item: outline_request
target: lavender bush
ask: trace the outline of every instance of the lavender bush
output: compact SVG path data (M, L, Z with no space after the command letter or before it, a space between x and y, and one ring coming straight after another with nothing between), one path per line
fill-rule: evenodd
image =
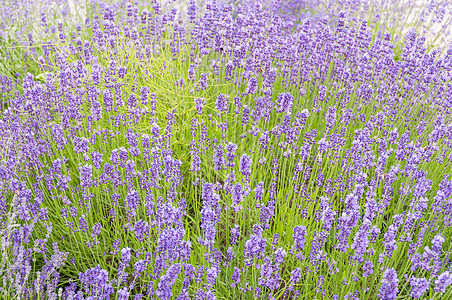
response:
M452 96L451 92L452 48L439 48L449 36L444 26L435 37L423 29L395 30L393 17L406 16L411 7L391 6L387 2L357 3L352 10L344 10L348 2L278 1L165 2L153 1L86 1L72 13L69 1L37 2L32 10L17 11L18 2L4 4L1 38L0 99L2 106L0 124L0 294L2 299L317 299L451 299L452 203ZM431 4L421 11L421 19L438 23L449 21L441 6ZM31 25L40 20L41 30L30 31Z

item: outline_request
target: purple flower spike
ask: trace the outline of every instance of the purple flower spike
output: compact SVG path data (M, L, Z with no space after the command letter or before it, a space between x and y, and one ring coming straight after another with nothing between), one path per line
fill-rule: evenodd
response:
M197 91L204 90L206 90L208 86L208 78L207 74L203 73L200 78L197 85Z
M173 264L168 270L166 274L160 277L160 282L158 283L158 287L155 293L160 299L165 300L169 300L172 296L173 295L171 290L177 278L179 273L181 272L181 268L180 264Z
M251 175L251 170L252 160L250 156L246 154L245 154L240 158L239 167L240 171L243 175L247 177Z
M299 252L303 250L306 240L305 235L306 237L306 227L304 226L295 226L294 228L294 232L292 236L294 241L293 247L295 251Z
M253 258L257 257L258 258L262 257L264 253L266 245L266 239L262 239L261 233L256 233L251 235L249 240L246 241L245 246L244 253L245 263L249 268L252 264Z
M227 167L233 168L235 165L234 160L236 156L236 152L238 148L238 146L237 145L230 142L226 145L226 157L228 161L227 164L226 162Z
M292 108L294 101L294 97L289 93L282 93L278 96L276 112L280 113L284 112L288 114L290 114L292 110Z
M430 285L430 283L427 279L423 278L410 277L409 281L410 285L411 285L412 289L410 292L410 296L416 299L421 298L428 289Z
M435 285L436 285L434 289L437 293L438 292L444 293L446 290L446 288L452 284L452 276L449 271L446 271L441 274L438 277L435 281Z
M395 270L391 268L387 268L389 269L386 269L383 275L382 282L381 280L382 285L379 291L379 296L378 294L379 299L386 300L395 300L399 291L398 288L398 281L397 274Z
M130 294L127 289L126 287L123 288L118 291L118 300L128 300L130 295Z
M195 101L196 106L195 107L198 114L201 115L202 113L203 108L206 104L206 103L204 99L205 98L196 98Z
M253 77L249 79L248 82L246 89L245 94L255 94L257 92L258 86L258 82L256 78Z
M225 94L219 94L216 101L216 108L222 113L228 114L229 104L229 95Z
M88 296L92 296L98 299L109 299L114 292L114 290L111 283L109 283L108 275L108 271L102 269L98 266L88 270L84 273L79 273L79 279L81 284L83 288L82 288Z

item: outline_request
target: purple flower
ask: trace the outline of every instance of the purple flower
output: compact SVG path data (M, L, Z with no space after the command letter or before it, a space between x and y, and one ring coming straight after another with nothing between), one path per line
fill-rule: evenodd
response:
M233 249L231 248L233 247L228 247L226 259L224 264L223 265L227 267L228 265L229 267L228 263L232 262L233 259L235 259L235 253Z
M216 101L216 108L222 113L228 114L229 104L229 95L225 94L219 94Z
M234 160L236 156L236 150L238 149L237 145L230 142L226 145L226 157L228 162L226 164L227 167L233 168L235 164L234 165Z
M430 283L427 279L423 278L417 278L413 276L409 279L410 286L412 287L412 288L410 292L410 296L416 299L422 297L424 293L428 290Z
M261 292L261 288L260 287L256 287L254 293L254 298L256 299L260 299Z
M259 143L261 148L265 150L266 149L268 148L268 144L270 140L270 134L268 130L263 130L259 139Z
M138 260L134 265L134 276L135 278L140 276L142 272L146 270L147 266L147 265L146 261L142 260Z
M295 251L300 252L303 250L306 240L306 227L304 226L295 226L294 228L294 232L292 236L294 241L293 247Z
M57 147L58 150L62 150L65 145L67 144L67 140L65 137L62 126L58 124L55 124L53 127L53 137L56 143ZM76 150L77 148L76 154L78 150L79 152L78 144ZM75 144L75 139L74 142Z
M290 284L297 284L301 278L301 268L297 267L297 268L291 271Z
M187 13L189 17L189 21L190 23L194 23L196 19L196 2L194 0L190 0L190 1L187 8Z
M246 154L244 154L240 159L239 163L239 167L240 171L243 175L247 177L251 175L251 170L252 160L250 156Z
M128 265L131 259L131 248L128 247L126 248L121 249L121 264L125 266Z
M92 230L92 234L90 235L94 238L98 238L96 237L100 234L102 227L103 226L99 223L96 223L93 227Z
M80 230L83 232L87 232L88 230L88 225L84 216L84 215L79 218Z
M128 141L130 146L133 147L137 147L138 145L138 135L132 130L134 129L129 128L125 136Z
M350 248L355 250L355 253L354 258L360 263L364 262L363 261L363 257L369 244L369 239L368 237L371 224L370 220L366 219L365 219L360 229L356 234L353 242Z
M172 296L172 287L177 279L178 275L181 271L181 265L179 264L174 264L169 267L167 273L164 275L160 277L160 281L158 284L157 291L156 289L155 293L160 299L165 300L169 300Z
M435 285L436 285L434 289L437 293L438 292L444 293L447 287L451 285L452 283L452 276L451 276L449 271L446 271L439 275L435 281Z
M205 105L206 105L206 100L205 102L204 98L198 97L200 98L196 98L195 101L196 106L195 107L198 114L200 115L202 114L202 110Z
M218 266L213 265L211 268L206 270L206 280L208 284L213 286L215 283L217 277L221 270L220 269Z
M195 172L195 173L200 171L202 169L200 168L201 160L200 151L198 147L196 147L196 141L192 140L190 143L190 152L192 156L190 171Z
M83 137L81 138L76 137L73 139L74 145L74 152L78 154L81 153L87 153L89 150L89 141L88 139Z
M90 165L84 165L86 166L81 166L79 167L80 177L80 186L84 188L88 188L92 186L92 182L93 183L91 179L92 175L92 166Z
M230 244L233 245L235 245L237 242L240 235L240 230L239 225L235 224L233 228L231 230Z
M432 250L438 254L442 253L441 252L442 245L445 241L445 238L440 235L437 235L433 238L432 243Z
M124 67L120 67L118 70L118 77L120 78L124 78L124 77L127 73L127 69Z
M381 287L379 291L378 297L383 300L395 300L399 291L398 286L398 281L397 274L395 270L391 268L389 268L384 271L383 277L381 281Z
M236 108L234 112L237 116L238 115L241 109L242 105L240 97L236 96L235 98L234 96L234 104Z
M262 182L259 182L256 186L254 192L255 190L255 195L256 199L261 200L262 200L262 195L263 197L264 190L263 185L264 187L264 182L260 181Z
M277 246L279 242L279 239L280 237L278 233L275 233L272 240L272 244L273 246Z
M115 239L112 245L112 247L114 250L114 252L109 252L113 255L117 255L115 254L119 251L121 244L121 240L122 239L119 238Z
M150 136L147 134L143 134L142 137L142 144L143 148L148 148L146 149L150 148Z
M99 169L101 168L101 164L103 160L102 159L103 154L99 153L100 152L93 151L91 154L93 165L98 169Z
M190 81L194 81L195 77L195 71L193 67L190 67L188 70L188 78Z
M292 110L292 108L294 101L294 97L289 93L280 93L282 94L278 95L277 105L276 112L280 113L284 112L288 114L290 114Z
M373 270L374 266L372 262L367 260L365 260L365 261L362 268L363 272L363 277L367 277L372 274L373 274Z
M243 125L248 124L249 120L249 115L251 111L251 110L248 105L246 105L243 107L242 120L242 126L245 126Z
M256 78L255 77L251 77L248 81L247 86L245 92L246 95L251 94L255 94L257 92L258 86L258 82Z
M129 157L128 156L129 153L128 152L126 148L122 147L118 149L119 151L119 164L121 167L125 167L127 161Z
M208 81L208 77L207 74L203 73L202 73L200 78L197 84L197 88L196 86L197 91L204 90L206 90L208 86L207 79Z
M263 256L265 250L266 244L266 239L262 238L261 234L253 234L249 237L251 238L245 242L244 256L245 260L245 264L250 267L252 263L253 258L257 257L258 258L262 256Z
M150 91L149 87L145 86L142 86L140 90L140 97L142 105L147 105L148 103L148 96Z
M324 293L324 289L322 287L324 283L324 279L325 279L323 275L321 275L320 274L319 279L317 283L317 286L315 290L318 293L322 293L323 298L325 296Z
M323 223L323 230L328 231L330 231L335 219L335 215L338 213L336 211L331 209L329 205L326 205L322 212L322 215L321 220Z
M97 267L86 270L85 273L79 273L79 278L82 288L88 296L94 297L98 299L109 299L114 292L114 290L111 283L109 283L108 275L108 271L101 269L99 265Z
M138 241L143 242L148 239L149 239L149 234L150 228L148 222L140 220L134 224L134 231Z
M278 267L279 266L284 262L284 259L287 253L284 249L280 247L281 248L276 249L275 253L274 254L274 261Z
M269 200L267 204L268 205L261 205L260 218L260 222L263 227L264 228L268 229L270 226L270 221L273 216L274 216L275 202L276 201L270 200Z
M384 243L385 249L385 253L388 258L391 258L392 256L393 251L396 249L397 245L396 238L397 228L398 227L393 224L389 226L388 230L384 235L384 239L385 239Z
M129 299L130 293L127 291L127 287L124 287L118 291L118 300L125 300Z
M234 270L232 275L232 279L231 288L233 288L237 286L240 282L241 278L241 269L236 267L234 267Z
M137 215L136 214L136 209L137 209L140 202L140 198L138 193L134 190L131 190L127 195L125 200L127 208L129 208L133 216Z
M219 145L215 145L213 146L214 150L213 162L214 164L214 170L218 171L222 169L222 167L224 164L225 163L223 146L220 143Z
M232 193L232 199L234 206L238 208L241 207L240 204L242 202L244 194L244 192L242 188L242 185L238 182L233 186Z
M155 115L155 112L157 104L156 94L155 93L151 93L150 96L150 101L152 113L152 115Z

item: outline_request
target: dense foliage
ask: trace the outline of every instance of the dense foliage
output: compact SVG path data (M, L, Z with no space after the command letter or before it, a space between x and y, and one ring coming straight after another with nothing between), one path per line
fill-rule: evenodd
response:
M328 9L315 1L248 3L209 2L205 5L192 0L181 6L154 1L110 3L85 1L74 19L65 21L70 4L47 6L40 2L39 32L28 31L33 7L23 10L17 20L4 8L1 38L0 97L2 107L0 121L0 298L5 299L336 299L451 299L452 167L452 95L451 86L452 50L439 51L414 29L402 32L383 22L377 7L364 6L364 10L337 11L337 5ZM440 6L432 6L438 22L444 19ZM15 26L25 20L26 27Z

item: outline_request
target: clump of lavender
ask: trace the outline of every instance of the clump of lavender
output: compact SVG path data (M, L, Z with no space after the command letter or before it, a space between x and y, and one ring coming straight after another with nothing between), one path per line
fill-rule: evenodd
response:
M399 291L398 286L398 280L396 271L393 269L388 269L383 273L383 277L381 283L381 287L379 291L378 297L385 300L396 299L397 295Z
M312 294L333 299L451 298L450 256L452 131L450 79L452 50L431 48L425 35L410 29L399 39L386 28L395 22L385 10L389 3L363 3L346 10L339 10L343 4L333 0L325 9L315 1L244 2L238 6L227 1L189 2L186 8L159 1L78 4L89 18L76 19L66 3L54 6L37 1L42 36L29 31L20 23L33 13L26 4L21 18L14 21L8 7L0 12L8 21L0 25L1 56L9 67L0 70L0 247L0 298L43 299L204 299L231 298L290 299ZM422 22L447 22L445 6L429 4L422 14ZM14 39L5 39L5 30L13 23L17 29ZM393 13L399 16L405 11L398 4Z

